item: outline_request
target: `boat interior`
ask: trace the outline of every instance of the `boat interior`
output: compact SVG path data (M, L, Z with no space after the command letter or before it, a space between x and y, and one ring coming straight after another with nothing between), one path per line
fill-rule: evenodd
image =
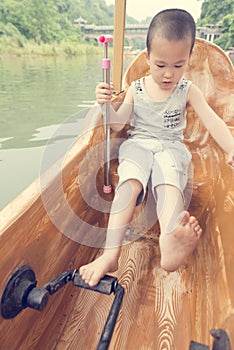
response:
M155 203L149 190L144 201L136 210L131 226L127 232L121 251L118 270L114 273L125 292L110 344L108 349L167 350L212 349L214 339L209 332L213 329L221 329L227 332L232 349L234 349L234 252L233 235L234 213L234 171L226 162L226 156L210 136L196 116L190 106L187 111L187 127L184 135L186 144L193 156L194 172L193 191L189 211L198 218L203 230L203 234L195 251L177 271L168 274L160 266L160 253L158 243L160 232L155 212ZM104 135L100 115L94 108L87 117L83 133L62 159L31 185L0 213L0 250L1 254L0 277L0 288L1 296L12 273L18 266L30 265L35 272L38 287L42 286L64 271L75 269L101 255L105 239L105 231L108 220L108 211L114 194L102 194L103 169L99 145L103 145ZM50 297L46 308L42 311L25 308L16 317L8 319L0 317L0 349L22 350L31 349L55 350L96 349L114 297L75 286L67 282L59 291ZM210 105L227 124L234 136L234 75L232 63L219 47L198 38L185 76L200 87ZM125 92L131 82L149 73L143 51L132 62L124 76L124 91L115 96L112 104L117 105L123 101ZM119 133L111 132L111 153L116 154L120 143L126 137L126 128ZM117 171L118 161L112 156L110 174L113 191L118 181ZM203 343L203 348L197 347Z

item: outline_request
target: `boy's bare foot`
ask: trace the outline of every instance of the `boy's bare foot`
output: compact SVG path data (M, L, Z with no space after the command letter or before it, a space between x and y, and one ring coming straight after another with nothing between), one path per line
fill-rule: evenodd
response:
M186 211L180 215L178 226L172 232L165 234L161 234L160 238L161 260L161 266L165 271L171 272L177 270L188 256L193 252L197 245L200 237L202 233L202 230L198 222L195 217L192 216Z
M116 271L118 268L118 262L119 254L106 250L102 255L92 262L86 265L82 266L79 270L81 276L84 281L92 287L96 286L99 282L101 278L103 278L105 274Z

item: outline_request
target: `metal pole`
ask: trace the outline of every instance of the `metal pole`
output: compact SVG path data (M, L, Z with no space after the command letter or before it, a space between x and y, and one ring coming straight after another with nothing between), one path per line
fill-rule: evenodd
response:
M112 188L110 182L109 176L110 172L110 103L105 103L103 107L103 111L104 133L105 138L104 143L104 179L103 192L107 194L112 192ZM109 35L107 36L100 36L99 41L99 42L103 43L104 47L104 58L102 61L102 67L104 74L104 81L108 84L110 84L110 75L111 63L109 58L108 57L108 43L112 42L113 41L113 37Z

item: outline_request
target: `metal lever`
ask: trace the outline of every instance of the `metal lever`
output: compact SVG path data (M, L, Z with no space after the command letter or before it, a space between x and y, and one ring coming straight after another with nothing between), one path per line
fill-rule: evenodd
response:
M213 346L212 350L231 350L231 346L230 341L228 335L226 331L222 329L212 329L210 332L210 333L214 338Z
M78 272L75 272L73 284L76 286L95 291L101 293L110 295L110 294L114 293L115 297L110 310L100 339L98 345L97 350L108 350L109 346L114 329L116 321L118 316L124 293L123 287L118 283L118 279L116 277L105 275L100 281L97 286L91 287L83 281L81 277Z
M194 342L196 341L192 341L190 342L190 346L189 350L209 350L209 347L200 343Z
M8 319L14 318L16 316L24 309L28 307L42 311L46 306L49 300L49 296L55 293L70 281L73 281L74 286L83 288L110 295L114 292L115 296L105 325L98 345L97 350L107 350L112 336L124 293L123 286L119 285L116 277L106 275L102 278L97 286L91 287L83 281L79 273L76 269L65 272L62 273L47 283L41 288L36 288L37 283L35 274L31 267L27 265L25 265L16 269L10 277L5 287L1 300L1 314L3 318Z
M110 295L110 294L115 292L118 285L118 281L117 278L112 276L106 275L101 279L97 286L91 287L83 281L83 280L78 272L76 271L74 275L74 279L73 282L75 286L91 290L101 293Z
M55 293L60 289L66 284L70 281L72 281L74 277L76 270L70 270L70 271L62 273L50 281L46 284L45 284L43 288L45 288L50 294L51 295Z
M1 302L1 313L4 319L13 318L20 312L27 307L42 311L46 306L49 299L49 296L55 294L60 289L65 286L68 282L73 281L74 286L75 286L91 290L101 293L110 295L110 294L115 292L118 285L118 281L116 277L106 275L102 278L97 286L91 287L85 283L76 269L75 270L65 271L47 283L41 288L36 288L37 283L35 274L31 267L27 265L25 265L16 269L10 277L4 290Z
M231 350L231 346L230 341L228 335L226 331L222 329L211 329L210 332L214 339L212 350ZM209 347L205 345L192 341L191 341L189 350L209 350Z
M50 296L56 292L65 285L68 281L72 280L74 273L74 269L68 272L64 272L48 283L41 288L36 288L37 283L35 274L31 267L27 265L23 265L15 270L9 279L6 285L2 296L1 303L1 314L3 318L8 319L13 318L18 315L21 311L27 307L41 311L45 308L48 302Z

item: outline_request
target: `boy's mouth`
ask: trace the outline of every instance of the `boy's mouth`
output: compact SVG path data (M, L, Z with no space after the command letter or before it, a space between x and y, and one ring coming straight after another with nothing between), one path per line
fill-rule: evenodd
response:
M171 85L173 83L170 81L163 81L162 84L163 87L167 87Z

